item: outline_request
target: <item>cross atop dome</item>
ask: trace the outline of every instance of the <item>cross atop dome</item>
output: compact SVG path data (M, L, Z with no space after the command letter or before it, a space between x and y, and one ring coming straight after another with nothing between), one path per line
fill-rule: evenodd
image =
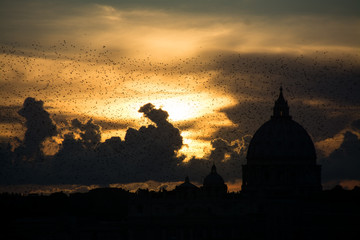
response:
M286 118L291 119L291 117L289 114L289 109L288 104L283 95L283 89L281 85L280 89L280 93L278 98L275 102L275 104L273 110L273 114L272 119L281 118Z

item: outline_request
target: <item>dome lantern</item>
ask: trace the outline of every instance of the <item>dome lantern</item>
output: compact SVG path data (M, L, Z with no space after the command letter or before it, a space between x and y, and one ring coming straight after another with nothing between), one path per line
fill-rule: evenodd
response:
M291 120L291 116L289 114L289 109L288 104L284 97L283 96L282 87L280 87L280 93L278 98L275 102L275 104L273 110L273 114L272 119L275 118L290 118Z

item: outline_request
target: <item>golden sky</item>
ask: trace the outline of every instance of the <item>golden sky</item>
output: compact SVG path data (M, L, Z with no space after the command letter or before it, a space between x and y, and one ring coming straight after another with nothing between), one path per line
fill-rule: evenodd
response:
M332 1L320 1L307 7L307 1L293 5L282 1L275 1L272 7L265 1L215 1L211 4L201 1L194 3L181 4L164 1L84 1L39 1L1 2L0 68L1 100L2 109L6 110L1 116L0 128L2 139L22 138L25 131L22 119L14 114L28 96L44 101L45 108L61 130L73 117L86 121L92 117L102 128L102 142L114 135L123 138L129 127L137 128L152 123L137 110L148 102L168 112L170 122L181 131L184 145L179 152L189 159L193 156L203 158L211 154L211 140L219 137L231 142L253 133L265 121L270 118L272 105L281 84L285 87L285 96L289 102L291 115L308 130L321 154L327 156L340 145L343 139L342 134L351 128L351 122L360 118L359 109L358 85L354 85L359 78L360 19L355 10L360 5L354 0L340 5ZM58 145L62 142L61 131L59 136L54 137Z

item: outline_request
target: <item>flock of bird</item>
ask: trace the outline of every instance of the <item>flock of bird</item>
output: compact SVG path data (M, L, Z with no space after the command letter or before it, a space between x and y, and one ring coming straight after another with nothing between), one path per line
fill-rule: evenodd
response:
M339 57L326 52L317 52L311 55L263 54L214 53L186 58L176 58L165 60L157 59L150 56L141 57L129 56L114 47L102 45L93 47L62 40L50 45L35 42L29 45L23 45L16 43L1 45L0 65L2 101L4 105L20 105L27 95L43 100L51 112L61 115L79 112L90 116L101 108L107 108L115 102L120 104L138 96L151 96L155 95L174 96L191 93L208 92L216 98L221 95L230 96L238 102L237 106L216 110L223 111L241 130L235 131L233 126L227 130L222 128L213 136L220 136L225 132L230 132L251 134L254 129L251 119L259 119L263 121L264 117L271 114L272 103L277 94L277 90L280 85L284 85L286 97L297 105L305 103L305 99L325 100L316 105L306 105L311 111L315 108L322 112L318 117L322 119L328 116L329 109L334 109L341 115L348 115L349 121L354 117L359 102L358 91L359 62L356 57L344 55ZM316 134L327 129L332 124L318 125ZM350 108L336 108L341 101ZM264 113L264 106L270 110ZM316 118L311 124L316 125ZM356 106L354 110L349 106Z

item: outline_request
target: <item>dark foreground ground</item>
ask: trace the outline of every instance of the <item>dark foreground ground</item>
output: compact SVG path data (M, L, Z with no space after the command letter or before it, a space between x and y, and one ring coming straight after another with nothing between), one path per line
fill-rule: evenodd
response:
M96 189L86 193L76 193L69 196L62 193L54 193L49 196L12 194L4 193L0 195L1 227L0 239L130 239L260 239L360 239L360 189L356 188L350 191L337 188L309 196L301 196L255 197L245 196L240 193L230 193L223 196L207 197L201 194L187 193L172 191L150 192L146 190L139 190L134 194L121 189L108 188Z

